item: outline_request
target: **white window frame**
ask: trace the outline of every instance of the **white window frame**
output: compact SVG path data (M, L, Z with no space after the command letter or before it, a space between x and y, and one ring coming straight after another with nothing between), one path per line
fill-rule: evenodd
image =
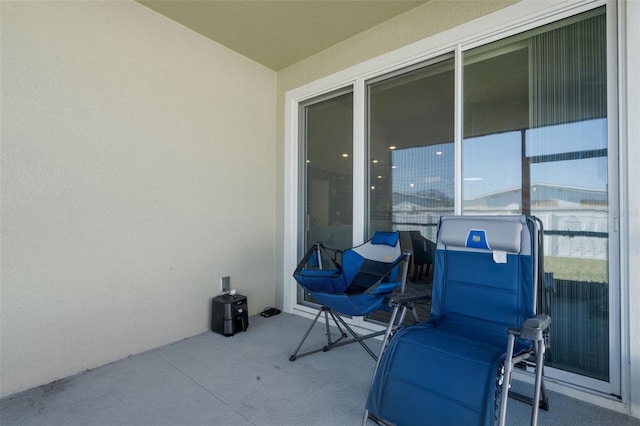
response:
M285 128L284 249L284 271L293 271L297 264L299 190L298 185L299 170L298 141L299 107L302 102L338 89L351 86L354 94L353 209L353 245L363 242L365 229L366 145L365 137L366 103L365 95L367 81L385 74L448 54L455 56L455 129L454 140L456 153L455 176L455 198L456 214L461 214L461 166L462 56L465 51L602 6L607 5L608 39L608 70L618 70L618 40L626 35L619 33L625 28L616 28L616 22L623 19L614 1L598 0L551 2L524 0L514 5L359 64L287 92L285 96ZM606 395L617 394L626 402L629 393L628 344L619 336L626 335L629 328L626 304L621 306L619 298L614 298L610 311L611 381L605 382L585 377L576 380L576 375L553 369L546 374L549 388L622 412L619 399ZM610 150L609 155L610 184L617 185L618 180L624 182L626 168L621 165L617 151L619 126L617 110L626 107L618 102L618 81L616 72L608 72L609 102L608 110ZM297 303L297 283L285 273L283 296L285 311L312 318L318 310ZM628 290L621 288L620 271L628 269L628 258L614 246L609 261L621 267L610 267L611 294L628 295ZM624 233L627 222L620 221L618 204L626 205L625 194L616 187L610 190L611 194L620 193L619 199L611 200L609 229ZM365 330L378 329L376 324L364 321L362 317L356 317L348 321L358 329ZM525 374L522 379L529 380Z

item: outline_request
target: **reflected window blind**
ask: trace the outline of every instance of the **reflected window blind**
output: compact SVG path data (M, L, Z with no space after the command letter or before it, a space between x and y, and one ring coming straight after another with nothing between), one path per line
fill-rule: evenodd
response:
M590 119L606 117L607 100L606 73L606 37L601 36L606 33L605 15L601 14L567 26L532 37L530 50L531 76L531 127L538 127Z

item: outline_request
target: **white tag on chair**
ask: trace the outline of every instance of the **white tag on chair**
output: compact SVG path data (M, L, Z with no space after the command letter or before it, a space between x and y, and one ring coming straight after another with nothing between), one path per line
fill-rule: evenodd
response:
M507 255L506 251L493 250L493 259L495 263L507 263Z

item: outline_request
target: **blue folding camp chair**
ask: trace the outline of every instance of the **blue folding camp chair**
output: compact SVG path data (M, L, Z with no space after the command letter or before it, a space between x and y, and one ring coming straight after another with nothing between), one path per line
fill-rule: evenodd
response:
M362 341L383 334L389 336L394 323L403 321L407 310L411 311L417 323L418 317L413 303L423 300L424 296L403 295L407 271L406 262L409 256L401 252L398 232L376 232L371 240L359 246L341 252L326 248L320 243L314 244L301 261L294 272L294 277L301 287L321 306L315 318L290 357L291 362L300 357L321 351L327 351L333 348L357 341L375 360L379 357ZM380 309L392 309L391 318L386 329L359 336L344 320L340 315L361 316L368 315ZM327 340L327 344L317 349L298 354L302 346L321 314L324 314ZM330 317L340 332L340 338L332 340L329 319ZM348 336L344 330L351 334L351 339L345 340ZM336 258L341 254L341 260ZM398 318L398 309L401 313Z
M524 216L453 216L441 218L438 229L430 321L401 328L393 334L378 364L366 406L364 422L369 418L398 425L475 425L504 424L512 369L535 355L535 385L533 394L531 424L536 425L539 405L547 409L548 403L543 383L544 334L551 321L548 315L536 315L536 291L541 282L541 224L537 219Z

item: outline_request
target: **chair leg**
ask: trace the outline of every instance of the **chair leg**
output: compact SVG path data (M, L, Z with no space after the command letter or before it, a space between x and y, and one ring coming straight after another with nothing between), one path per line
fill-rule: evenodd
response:
M381 347L378 355L376 359L376 364L373 371L372 384L374 379L383 353L389 340L392 331L395 326L394 324L399 308L398 304L393 307L391 315L383 338Z
M338 323L335 317L329 308L322 306L319 310L311 324L297 346L294 352L289 359L290 361L294 361L298 358L322 351L327 351L328 349L347 336ZM321 348L303 353L303 354L298 355L298 353L313 328L318 321L321 314L324 314L327 339L327 345ZM329 315L331 315L337 327L341 333L341 337L334 341L332 341L329 323Z
M513 350L515 342L515 335L510 333L508 339L508 343L507 348L506 357L504 361L504 376L502 384L501 403L500 409L499 426L505 426L506 422L507 402L513 366L512 360L513 354Z
M537 426L538 413L540 404L541 393L542 394L543 402L548 405L548 401L546 401L546 392L543 393L543 374L544 352L545 350L544 341L542 340L534 342L534 344L536 355L535 384L532 408L531 426Z
M327 308L325 312L325 324L327 340L327 344L323 350L328 350L337 343L343 339L347 337L347 335L341 327L333 311ZM331 332L329 324L328 315L332 317L334 323L339 330L340 336L336 341L332 341L331 336Z
M383 354L387 344L390 338L391 333L395 327L395 322L399 308L397 304L393 306L390 318L383 338L381 347L378 355L376 359L376 364L374 368L372 377L371 381L370 390L376 375ZM364 416L363 421L363 426L366 426L369 418L369 411L365 408ZM402 313L398 322L398 326L402 323L406 310L406 306L403 306Z
M541 397L540 404L539 408L544 410L547 411L549 410L549 402L544 381L544 367L543 365L541 370L542 372L541 388Z
M532 405L531 422L531 426L537 426L539 409L548 410L548 399L545 388L543 375L544 367L544 358L545 346L543 340L537 340L533 342L534 353L536 358L535 365L535 372L534 395L530 398L522 394L512 393L513 398ZM509 395L509 391L512 373L514 366L518 361L514 361L512 353L516 338L514 334L509 334L506 357L504 363L504 375L502 387L500 414L500 426L504 426L506 421L507 399Z
M352 330L350 326L337 314L333 319L337 318L349 332L353 338L340 344L336 344L336 342L328 346L328 350L332 347L341 346L348 343L357 342L365 349L374 360L378 360L374 352L369 348L363 340L372 337L377 334L378 335L382 334L382 332L373 333L369 335L365 336L360 336Z
M414 320L414 323L419 323L420 321L419 314L418 316L417 310L413 304L407 309L410 309L411 312ZM401 322L397 325L399 325L403 322ZM403 320L404 322L404 317Z
M312 329L318 320L319 316L324 312L321 308L316 315L313 321L300 341L296 348L294 352L290 357L289 360L291 361L295 361L297 357L297 354L306 339L310 333Z

